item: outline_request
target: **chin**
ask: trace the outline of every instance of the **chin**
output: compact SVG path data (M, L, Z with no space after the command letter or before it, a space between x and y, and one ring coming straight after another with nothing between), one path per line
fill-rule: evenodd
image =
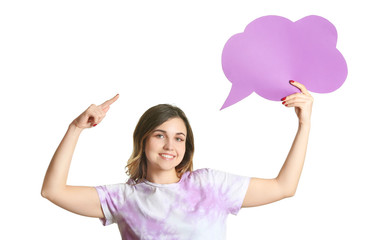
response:
M174 165L169 165L171 166L165 165L160 165L160 169L164 171L169 171L175 169L176 166L178 166L178 164Z
M179 165L180 163L181 162L176 163L178 162L174 163L175 162L171 163L160 163L157 165L159 169L165 171L169 171L175 169L175 167Z

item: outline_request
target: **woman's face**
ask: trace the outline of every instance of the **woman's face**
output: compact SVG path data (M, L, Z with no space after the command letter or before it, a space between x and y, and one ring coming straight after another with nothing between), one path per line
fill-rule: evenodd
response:
M146 140L145 151L148 167L149 171L162 171L175 170L174 168L181 162L184 156L186 148L186 138L187 132L186 127L184 121L180 118L175 117L168 120L159 126L155 128L151 135L150 134Z

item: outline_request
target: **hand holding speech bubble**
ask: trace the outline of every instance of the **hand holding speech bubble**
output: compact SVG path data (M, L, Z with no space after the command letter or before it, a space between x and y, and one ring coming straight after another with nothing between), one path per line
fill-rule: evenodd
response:
M221 110L240 101L248 96L253 92L268 100L279 101L284 97L300 91L293 86L289 84L289 80L295 80L305 85L308 90L317 93L328 93L337 90L344 82L347 76L347 65L345 59L336 47L337 39L336 27L327 20L319 16L311 15L294 22L286 18L278 16L266 16L258 18L247 25L243 33L239 33L232 36L225 45L222 54L222 66L224 74L232 84L231 90Z

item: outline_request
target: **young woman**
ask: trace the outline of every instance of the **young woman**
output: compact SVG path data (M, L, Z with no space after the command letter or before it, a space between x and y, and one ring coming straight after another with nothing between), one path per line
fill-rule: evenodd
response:
M301 83L290 81L292 85L300 89L300 93L293 94L282 99L282 103L287 107L294 107L299 120L299 127L291 149L277 177L273 179L265 179L245 177L209 169L192 170L192 161L194 150L194 140L190 125L185 115L179 108L165 104L155 106L146 111L141 117L134 132L134 149L127 165L127 172L130 177L127 183L123 183L93 187L66 185L68 173L73 153L80 134L86 128L94 127L102 121L110 106L120 97L118 95L98 106L92 105L71 123L64 137L54 155L45 176L41 195L61 207L76 214L99 218L104 225L117 223L123 239L225 239L225 220L229 213L237 214L241 207L251 207L263 205L293 196L296 190L303 166L308 140L313 98Z

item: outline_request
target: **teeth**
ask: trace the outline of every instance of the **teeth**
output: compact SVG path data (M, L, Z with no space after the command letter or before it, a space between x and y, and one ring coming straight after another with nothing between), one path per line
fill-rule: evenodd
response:
M173 158L173 156L162 154L160 155L166 158Z

